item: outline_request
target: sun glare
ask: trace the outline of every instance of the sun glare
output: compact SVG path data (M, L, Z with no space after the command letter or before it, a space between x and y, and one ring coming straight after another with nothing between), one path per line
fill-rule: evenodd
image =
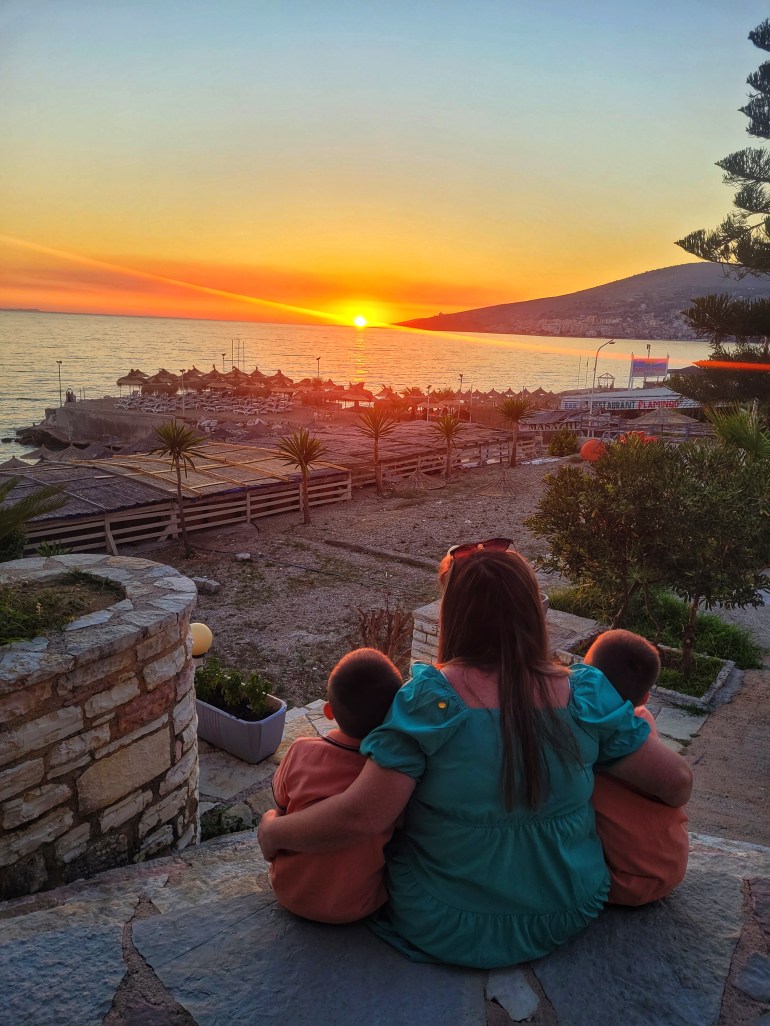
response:
M364 316L360 314L354 317L353 324L358 328L362 328L367 326L368 321Z

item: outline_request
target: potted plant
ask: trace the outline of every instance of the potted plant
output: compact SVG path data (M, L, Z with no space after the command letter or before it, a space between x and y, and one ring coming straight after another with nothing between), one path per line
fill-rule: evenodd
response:
M254 672L245 677L237 670L223 665L214 657L195 670L195 682L199 737L249 763L258 763L276 751L282 739L287 707L285 702L269 693L270 683L261 673Z

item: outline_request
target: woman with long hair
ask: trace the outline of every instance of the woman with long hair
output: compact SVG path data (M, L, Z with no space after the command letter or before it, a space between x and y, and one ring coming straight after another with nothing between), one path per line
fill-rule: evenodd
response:
M387 719L360 746L370 760L348 790L291 816L264 815L259 840L268 859L278 850L329 851L386 828L405 809L404 825L387 854L388 905L370 922L376 933L414 960L444 962L484 968L513 964L542 956L571 937L600 913L610 886L590 803L595 765L672 806L685 804L693 779L686 762L649 736L649 727L623 702L600 671L584 666L572 674L552 660L537 580L528 563L501 538L452 548L438 571L444 590L440 613L438 666L416 664L412 678L397 694Z

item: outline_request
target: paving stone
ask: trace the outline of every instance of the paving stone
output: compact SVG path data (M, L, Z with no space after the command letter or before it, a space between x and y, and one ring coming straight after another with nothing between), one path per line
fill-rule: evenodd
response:
M663 745L678 754L681 754L684 750L686 746L678 740L669 737L664 734L661 734L659 739Z
M504 1008L510 1017L516 1022L524 1021L532 1017L537 1010L539 1003L539 998L528 983L522 970L516 967L508 969L497 969L489 972L486 988L486 995L489 1000L495 1001Z
M255 893L270 889L267 875L269 866L263 857L257 841L256 829L216 837L202 844L196 844L185 851L181 861L174 862L178 872L172 873L165 888L152 899L160 912L175 911L193 905L226 898L240 894ZM164 858L147 865L161 867L167 862Z
M272 895L254 895L206 905L206 916L168 915L138 921L133 928L133 941L175 999L193 1016L198 1026L226 1023L236 1026L286 1022L296 1026L316 1026L321 1023L416 1026L485 1026L484 972L409 962L361 925L335 927L311 923L291 916L277 905Z
M759 953L755 952L750 957L745 969L737 976L734 982L737 988L755 1000L761 1002L770 1002L770 958Z
M97 626L108 622L112 619L113 613L108 609L104 609L83 616L67 624L64 629L68 633L88 627Z
M60 1026L65 1023L80 1026L99 1026L110 1008L114 994L125 972L122 954L122 929L117 925L96 927L76 927L51 932L0 946L0 992L2 996L2 1012L6 1022L15 1026Z
M753 911L764 937L765 943L770 948L770 879L762 878L755 878L750 880L750 887Z
M724 985L736 943L742 927L742 888L740 860L720 854L692 852L686 881L667 899L637 910L607 909L586 931L532 966L556 1013L560 1026L702 1026L718 1021Z
M227 799L246 789L257 785L271 776L276 767L269 761L251 765L238 759L228 753L212 747L209 751L199 750L200 783L199 784L200 794L210 798Z
M707 718L707 714L695 715L682 710L663 707L655 720L657 731L666 737L689 742L701 729Z

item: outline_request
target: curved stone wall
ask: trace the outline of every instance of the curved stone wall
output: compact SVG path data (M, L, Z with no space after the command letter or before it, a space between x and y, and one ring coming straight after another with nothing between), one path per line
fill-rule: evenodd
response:
M0 564L0 584L27 582L57 583L73 566L119 583L126 598L70 624L62 634L0 647L0 899L29 893L198 842L198 774L197 729L189 623L196 600L196 585L173 568L142 559L80 554L26 559Z

